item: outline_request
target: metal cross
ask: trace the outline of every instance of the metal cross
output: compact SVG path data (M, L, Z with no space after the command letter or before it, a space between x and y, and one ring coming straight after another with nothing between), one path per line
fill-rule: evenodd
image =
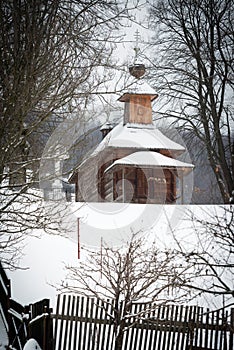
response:
M134 36L136 40L136 44L134 48L135 54L134 62L136 62L136 61L138 57L138 55L140 51L139 45L139 41L140 37L139 30L137 29Z

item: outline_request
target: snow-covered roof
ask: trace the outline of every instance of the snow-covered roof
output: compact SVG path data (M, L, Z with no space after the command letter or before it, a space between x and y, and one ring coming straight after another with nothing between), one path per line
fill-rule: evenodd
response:
M148 126L140 128L136 127L130 124L124 125L121 123L114 128L107 136L103 141L104 141L102 145L100 143L100 148L104 147L113 147L117 148L119 147L123 148L152 149L164 149L183 152L185 151L185 148L177 143L171 140L164 135L157 129L154 127L148 129Z
M159 96L158 95L154 89L147 84L144 80L132 78L130 77L130 81L129 82L128 87L123 90L124 92L123 94L118 100L122 102L126 101L127 97L132 94L137 95L150 95L151 97L151 101L152 101Z
M113 125L111 124L113 123L107 122L100 127L100 131L104 130L105 129L112 129Z
M167 137L152 124L148 124L144 126L143 124L138 125L134 124L129 124L123 125L121 121L116 127L112 129L91 154L90 157L94 157L105 149L108 148L125 148L145 150L153 149L154 150L169 150L175 152L176 154L180 154L184 152L185 148L179 144L171 140ZM79 168L85 163L87 159L86 159L80 164Z
M192 164L187 163L171 158L165 156L157 152L149 151L139 151L131 154L127 156L117 160L110 166L106 169L106 172L112 169L118 165L125 165L145 167L158 167L175 168L179 170L183 171L183 173L188 173L193 170L194 165Z

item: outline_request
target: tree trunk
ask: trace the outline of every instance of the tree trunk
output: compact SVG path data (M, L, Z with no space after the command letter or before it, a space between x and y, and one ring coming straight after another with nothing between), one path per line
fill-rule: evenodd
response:
M113 349L118 350L122 350L123 340L124 333L122 328L120 327L117 335L115 341L115 348Z

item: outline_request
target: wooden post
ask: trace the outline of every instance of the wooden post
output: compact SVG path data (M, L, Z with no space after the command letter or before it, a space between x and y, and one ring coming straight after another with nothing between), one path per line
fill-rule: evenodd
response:
M102 267L103 253L103 237L101 237L101 243L100 252L101 266L101 279L102 277Z
M183 174L182 172L181 179L181 204L184 204L184 183L183 178Z
M80 259L80 220L79 222L80 218L77 218L77 231L78 245L78 259Z
M47 312L47 308L48 307L44 306L44 315L42 323L43 333L43 349L48 350L48 346L47 331L47 315L46 317Z

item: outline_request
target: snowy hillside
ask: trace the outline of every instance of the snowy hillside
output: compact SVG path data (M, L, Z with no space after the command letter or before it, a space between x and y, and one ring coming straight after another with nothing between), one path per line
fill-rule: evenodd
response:
M150 205L93 203L86 204L72 203L70 209L69 228L68 237L49 235L40 230L40 238L32 237L27 237L27 243L23 251L24 256L21 262L22 270L14 271L7 273L12 280L13 298L23 304L31 303L44 298L50 298L54 307L57 292L55 288L50 285L58 284L66 279L66 273L64 268L66 264L74 265L78 264L78 223L77 219L79 216L79 232L81 248L81 252L80 258L85 261L85 253L83 247L88 246L99 250L102 238L108 245L120 246L130 239L133 232L138 232L145 237L148 244L156 243L157 246L163 248L171 248L177 244L176 240L180 242L187 249L193 250L199 247L199 239L196 232L196 226L195 222L191 220L191 215L195 215L201 218L214 217L218 214L221 208L217 206L206 206ZM211 296L212 302L219 304L220 300ZM199 304L204 303L204 300L199 300ZM208 241L204 244L211 245Z

